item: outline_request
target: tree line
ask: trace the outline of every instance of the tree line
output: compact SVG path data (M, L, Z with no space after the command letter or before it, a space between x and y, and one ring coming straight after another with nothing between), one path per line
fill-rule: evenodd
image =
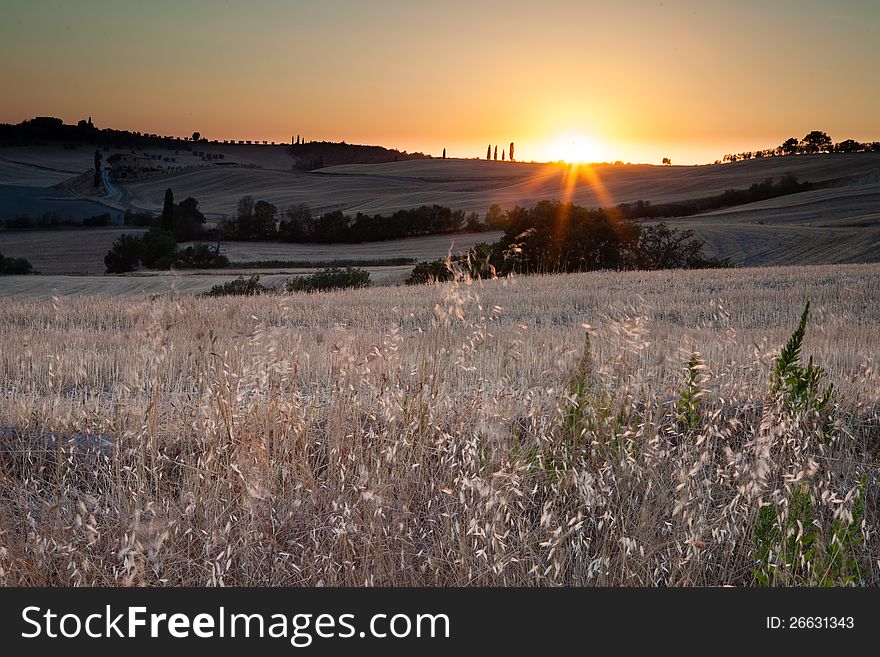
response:
M511 162L515 161L515 146L514 142L510 142L509 146L509 150L502 150L501 161L506 161L508 158ZM492 160L497 161L499 160L498 153L498 146L494 145L494 155L493 152L493 148L491 144L488 145L486 156L486 160ZM444 150L444 157L445 155L445 148ZM507 157L509 152L509 158Z
M417 159L428 159L432 156L419 152L410 153L380 146L369 145L349 144L345 142L311 141L301 140L298 135L296 141L288 146L288 151L297 161L296 169L311 170L341 164L370 164Z
M626 217L616 208L589 208L559 201L542 201L531 208L516 207L501 214L500 220L506 227L504 235L494 244L481 243L459 258L421 263L415 267L406 283L419 284L437 280L450 280L457 275L476 277L492 277L513 274L548 274L602 270L645 270L718 267L728 266L728 262L704 255L705 243L694 237L693 231L675 229L664 223L639 224Z
M828 134L814 129L802 139L792 137L785 140L781 145L774 148L724 155L720 162L733 162L758 158L800 154L837 153L880 152L880 141L866 142L861 142L851 139L847 139L840 142L834 143Z
M793 174L786 174L777 181L770 177L759 183L752 184L749 188L739 189L729 189L717 195L694 199L654 204L649 201L640 200L632 203L625 203L617 206L617 210L628 219L651 219L689 216L721 208L736 206L815 189L815 184L806 181L800 182Z
M359 213L352 216L338 210L317 215L306 205L295 205L282 210L266 200L255 201L250 195L239 200L235 217L221 220L217 227L218 237L231 241L271 241L301 243L354 243L395 239L417 236L483 230L483 225L477 212L468 213L435 204L397 211L388 215Z
M549 212L544 203L531 210L518 207L505 212L494 203L482 217L476 212L467 213L435 204L397 211L388 215L358 213L352 217L339 210L318 215L305 205L293 205L282 211L270 202L247 196L240 198L235 216L221 221L209 231L196 199L189 197L176 204L172 190L167 189L161 216L151 219L150 229L142 235L122 235L104 258L108 273L123 273L143 267L155 269L180 268L223 268L229 261L220 251L220 241L268 241L298 243L359 243L456 232L504 231L505 235L491 250L495 270L502 271L511 266L513 271L570 271L573 257L581 268L598 264L600 268L660 268L698 265L700 249L687 231L676 232L654 225L639 225L637 221L684 216L815 189L815 185L788 174L775 181L772 177L743 189L730 189L715 196L656 204L640 201L590 210L577 206L555 206L554 212L579 229L568 235L574 246L562 248L555 236L528 222ZM539 241L528 241L530 255L523 260L515 250L504 256L512 237L522 233ZM606 244L610 252L572 255L588 244ZM602 217L614 219L612 233L604 234L600 230ZM150 215L129 215L126 224L143 225ZM198 244L181 249L178 243L208 239L216 245ZM627 237L635 235L640 246L636 249ZM680 255L686 244L691 250L686 258ZM669 253L660 258L660 245ZM716 266L718 261L705 261Z

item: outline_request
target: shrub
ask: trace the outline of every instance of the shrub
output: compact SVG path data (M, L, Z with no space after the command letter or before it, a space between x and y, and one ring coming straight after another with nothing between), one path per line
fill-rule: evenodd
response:
M638 269L654 270L683 268L692 269L729 266L728 261L715 258L706 258L703 254L704 244L701 240L694 238L693 230L680 230L669 227L665 222L654 224L638 226L638 244L633 255L633 266Z
M206 244L198 244L187 247L178 252L174 265L179 268L186 269L199 269L224 268L229 265L229 261L227 257L219 252L219 244L213 248Z
M131 272L138 268L141 260L142 242L141 236L123 234L116 239L110 250L104 257L106 272L110 274Z
M30 262L23 258L8 258L0 254L0 275L24 275L32 273L33 268Z
M177 242L173 233L157 229L151 229L141 238L141 261L144 267L155 269L169 269L177 259Z
M370 273L363 269L349 267L345 269L335 268L328 268L316 273L291 279L286 284L286 290L290 292L301 291L310 292L340 289L370 287Z
M452 279L452 272L446 260L440 259L432 261L420 262L413 269L410 275L405 281L405 285L421 285L436 282L444 282Z
M265 286L260 283L260 275L253 275L248 278L241 276L234 280L221 284L216 285L202 295L206 297L235 296L251 296L265 293L274 292L273 288Z

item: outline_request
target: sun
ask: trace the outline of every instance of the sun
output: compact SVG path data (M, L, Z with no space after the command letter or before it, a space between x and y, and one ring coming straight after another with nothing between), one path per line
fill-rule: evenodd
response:
M558 138L549 150L554 160L561 160L573 164L582 164L600 161L602 149L597 139L578 133L569 133Z

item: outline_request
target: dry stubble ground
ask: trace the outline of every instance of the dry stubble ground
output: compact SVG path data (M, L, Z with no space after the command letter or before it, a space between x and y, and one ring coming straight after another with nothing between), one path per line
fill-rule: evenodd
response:
M0 314L0 425L109 434L118 442L113 456L7 454L0 484L0 581L9 584L128 584L635 585L753 584L761 550L754 533L761 506L774 501L784 527L793 491L808 490L815 519L817 553L834 549L835 529L865 507L842 569L818 558L788 565L771 551L773 584L817 583L830 572L835 584L879 582L876 528L880 379L875 368L880 348L880 267L870 265L685 272L601 273L438 286L240 299L118 298L5 299ZM808 414L790 413L773 404L768 392L771 364L808 298L814 304L805 347L835 384L833 427L826 432ZM698 423L685 428L675 406L685 364L695 350L704 361ZM588 330L592 353L585 359L584 338Z

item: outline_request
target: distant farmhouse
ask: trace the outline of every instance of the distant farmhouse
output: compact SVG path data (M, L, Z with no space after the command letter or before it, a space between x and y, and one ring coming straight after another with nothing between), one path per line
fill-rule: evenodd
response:
M107 162L115 176L119 178L126 178L137 174L144 171L150 170L154 167L153 160L148 156L132 154L114 153L107 158Z

